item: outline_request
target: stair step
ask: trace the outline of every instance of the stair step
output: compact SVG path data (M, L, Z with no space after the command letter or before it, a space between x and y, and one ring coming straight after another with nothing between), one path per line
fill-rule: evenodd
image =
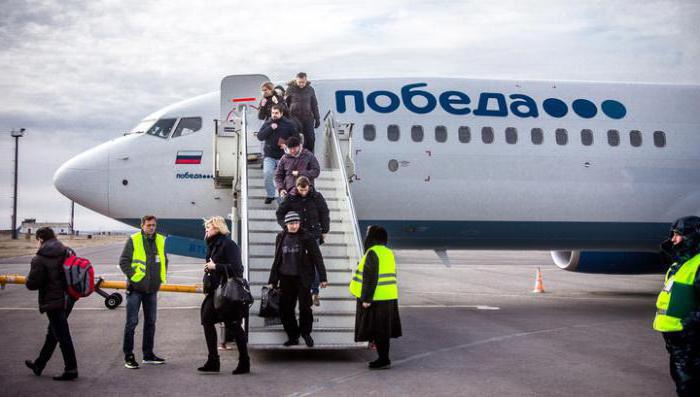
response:
M322 193L324 197L327 201L332 200L337 200L345 198L345 194L342 190L338 189L330 188L324 188L322 187L317 190ZM261 186L254 186L248 185L248 194L249 200L259 200L262 202L267 196L266 190Z
M275 254L274 253L275 248L274 243L264 244L257 243L255 244L249 244L248 251L249 255L267 255L271 256ZM344 245L336 245L324 244L320 246L322 255L325 257L327 255L332 257L335 256L344 256L348 254L348 248Z
M314 349L331 349L336 348L340 349L355 348L366 348L368 343L358 343L354 341L354 328L342 329L329 329L317 328L312 331L311 335L315 341L315 345ZM282 344L287 340L287 336L283 331L277 330L268 330L264 328L251 328L249 336L249 347L256 349L286 349L284 350L308 349L300 339L300 345L285 348Z
M349 284L350 280L352 277L352 272L344 269L337 271L330 271L327 268L327 278L330 283L340 284L344 283ZM259 284L268 282L270 270L269 268L265 269L257 270L249 269L249 282Z
M321 289L320 293L323 299L354 299L350 294L347 283L330 283L326 289ZM250 282L251 293L256 300L260 298L262 286L266 286L268 282Z
M263 233L257 232L251 233L249 230L249 244L264 243L272 243L275 241L276 237L278 231L272 231ZM326 244L346 244L346 239L349 239L349 236L345 233L337 232L339 233L331 233L327 234L324 240Z
M314 317L313 327L332 329L342 329L353 328L355 324L355 313L354 311L355 307L353 307L353 311L346 314L338 315L328 315L330 314L317 315L317 307L313 307ZM282 332L283 328L281 324L269 325L265 325L265 319L255 315L256 316L251 315L249 318L251 328L258 329L277 330Z
M353 270L359 260L354 260L349 257L324 257L324 263L327 268L342 269L346 268L350 270ZM267 256L257 256L249 257L248 263L251 268L268 267L272 265L273 260L272 255Z

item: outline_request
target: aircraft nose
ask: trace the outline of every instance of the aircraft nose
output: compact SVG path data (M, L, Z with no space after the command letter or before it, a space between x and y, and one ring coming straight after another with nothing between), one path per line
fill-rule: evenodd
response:
M109 148L103 144L78 155L64 163L54 174L54 185L58 191L68 198L83 206L102 214L108 215L109 211L108 177L109 167Z

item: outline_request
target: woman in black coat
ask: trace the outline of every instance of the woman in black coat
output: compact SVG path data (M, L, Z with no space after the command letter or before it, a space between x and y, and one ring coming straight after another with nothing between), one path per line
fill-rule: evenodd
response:
M203 326L208 352L208 359L204 365L197 370L204 372L218 372L220 368L220 363L217 347L216 323L225 322L227 330L232 331L239 353L238 365L232 374L241 374L250 372L250 362L247 349L247 336L242 326L242 321L247 311L247 307L243 304L227 312L223 313L214 308L214 292L224 278L229 277L243 277L243 270L239 248L228 236L229 230L223 217L213 217L205 221L206 234L205 236L208 249L204 271L203 285L206 296L201 306L201 322Z
M360 342L367 341L375 343L378 355L378 359L369 363L369 369L381 369L390 367L389 353L390 339L402 336L402 332L398 307L398 299L376 301L373 299L379 276L379 257L369 249L376 245L386 246L388 239L388 235L385 229L380 226L373 225L368 228L364 244L366 257L362 277L361 296L357 298L355 332L355 341Z

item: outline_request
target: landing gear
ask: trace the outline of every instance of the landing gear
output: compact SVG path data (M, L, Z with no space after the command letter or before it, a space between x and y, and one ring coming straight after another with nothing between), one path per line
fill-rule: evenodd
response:
M100 277L95 284L95 291L101 296L105 298L104 306L111 310L116 308L123 302L123 298L121 294L116 292L109 294L100 288L100 286L104 280Z

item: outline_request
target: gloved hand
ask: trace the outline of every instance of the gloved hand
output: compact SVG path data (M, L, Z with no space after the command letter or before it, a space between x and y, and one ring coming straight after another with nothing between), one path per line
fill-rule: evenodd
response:
M320 120L318 119L317 118L314 122L314 128L319 128L320 124Z

